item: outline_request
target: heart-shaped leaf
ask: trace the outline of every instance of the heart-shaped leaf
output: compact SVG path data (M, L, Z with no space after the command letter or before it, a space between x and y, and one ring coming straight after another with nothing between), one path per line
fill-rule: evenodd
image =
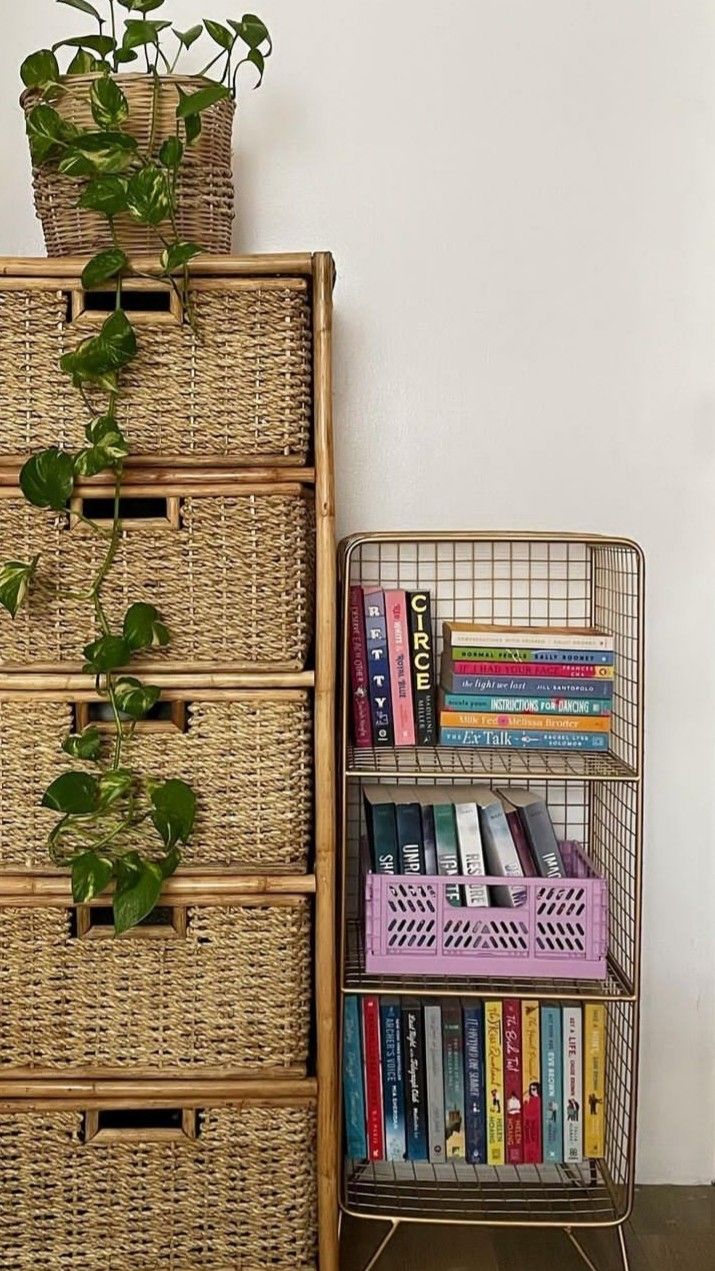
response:
M92 17L99 22L102 20L100 14L96 8L86 0L58 0L58 2L67 6L81 11Z
M115 50L114 59L117 64L129 63L138 60L138 53L134 50L121 47Z
M35 573L39 559L38 555L29 563L11 561L0 564L0 604L14 618L27 597L32 579Z
M127 441L113 419L95 421L103 425L107 422L114 426L110 428L102 428L98 441L78 454L75 459L75 472L78 477L90 477L108 468L112 468L124 460L129 452ZM90 425L88 431L95 425Z
M223 85L216 83L211 83L191 94L184 94L181 98L177 107L177 116L184 119L192 115L199 114L224 99L230 97L229 89Z
M109 130L116 128L122 124L129 116L129 105L125 95L117 83L112 78L104 77L93 82L90 94L91 109L94 120L100 129Z
M74 470L72 456L55 448L50 448L31 457L20 471L20 485L25 497L33 506L58 510L64 509L74 487Z
M182 161L184 150L183 141L177 136L167 137L160 149L159 156L160 161L166 168L173 169L178 168Z
M84 133L73 140L73 150L85 156L93 165L94 172L98 175L112 175L124 171L134 163L138 144L136 139L124 133L115 131L104 131L95 133Z
M167 273L184 267L192 259L198 255L202 254L204 249L198 244L187 242L179 242L171 245L162 252L160 262L162 270Z
M75 858L72 864L72 884L73 898L76 904L86 904L103 892L111 880L113 873L113 866L111 861L101 857L95 851L88 851Z
M163 6L165 0L119 0L119 3L126 9L143 13L151 11Z
M88 478L97 475L111 466L105 451L99 447L85 448L76 455L74 463L76 478Z
M150 784L150 795L154 808L152 819L154 825L169 850L180 842L186 843L192 833L196 814L196 796L191 787L181 780L173 779L162 783Z
M48 49L44 49L30 55L21 65L21 77L23 82L27 87L44 89L50 85L58 83L60 76L59 65L54 52Z
M170 183L165 172L158 167L150 165L135 174L129 182L127 200L130 213L138 220L146 224L156 226L169 217L174 209L174 199Z
M173 32L180 41L183 47L188 49L200 38L203 33L203 26L199 24L192 27L185 32L181 32L174 27Z
M101 740L99 730L94 726L89 726L80 733L67 735L62 744L62 750L74 758L91 761L95 761L99 758L101 747Z
M139 865L132 868L133 864L123 864L127 858L125 857L116 862L115 871L119 875L113 903L115 930L116 934L120 935L142 922L157 905L164 880L161 867L157 863L139 858Z
M204 26L207 32L215 43L227 50L232 49L235 42L236 36L231 33L231 31L219 23L211 20L205 19Z
M87 815L96 811L98 803L99 789L97 781L93 776L82 772L67 772L55 779L47 789L42 799L42 806L66 814Z
M73 179L85 179L93 177L96 171L94 163L85 155L71 148L62 156L58 164L58 169L60 173Z
M83 648L84 656L87 661L85 671L90 672L95 675L107 673L128 664L131 656L131 650L127 642L123 637L111 635L105 635Z
M58 42L53 46L53 51L65 47L88 49L98 54L99 57L104 58L115 49L115 41L111 36L89 34L84 36L74 37Z
M122 44L123 48L129 50L148 45L158 45L160 32L172 24L166 21L132 20L127 20L125 24L125 30Z
M168 630L162 621L158 610L151 604L135 603L126 612L123 624L123 635L132 651L155 647L162 647L168 645L170 638Z
M99 176L88 184L81 197L78 205L82 208L95 211L109 217L113 217L127 210L127 180L118 176Z
M146 685L134 677L123 677L116 681L114 692L119 710L125 715L134 720L143 719L149 712L159 699L161 691L157 686Z
M202 134L202 123L200 114L187 114L184 119L187 146L193 146Z
M251 49L245 58L239 65L247 63L253 64L259 70L259 77L257 82L253 88L259 88L262 83L265 70L265 60L263 54L257 49Z
M120 369L128 363L137 353L137 339L136 334L124 311L120 309L114 312L103 324L100 334L97 338L100 344L102 351L109 359L113 369Z
M116 391L116 372L131 361L136 354L137 348L136 334L123 310L116 310L105 322L99 334L82 342L77 349L62 356L60 360L60 368L71 376L76 383L87 381L99 383L109 392Z
M74 141L77 135L76 127L63 119L55 109L46 103L39 103L28 115L26 121L26 129L34 162L43 162L60 149L65 148Z
M97 287L107 280L116 276L129 267L129 262L125 253L119 248L111 248L100 253L93 257L84 268L82 275L82 285L87 290Z
M267 26L254 14L244 14L242 20L238 22L229 19L228 24L249 48L257 48L267 40L269 47L265 55L269 56L273 49L272 41Z
M103 66L103 63L99 61L88 52L82 49L78 49L71 61L66 72L66 76L84 76L95 72Z
M131 771L124 769L114 769L102 774L99 779L98 810L105 811L130 794L132 788L133 778Z

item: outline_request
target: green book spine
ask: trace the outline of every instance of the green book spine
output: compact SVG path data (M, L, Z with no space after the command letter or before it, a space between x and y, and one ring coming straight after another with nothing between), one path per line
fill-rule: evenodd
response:
M434 804L435 833L438 871L439 875L458 875L460 871L454 806L448 804ZM446 888L447 898L450 904L457 907L461 905L460 887L456 884Z
M394 874L398 873L398 850L395 809L393 804L373 804L366 797L365 806L368 832L373 868L377 873Z

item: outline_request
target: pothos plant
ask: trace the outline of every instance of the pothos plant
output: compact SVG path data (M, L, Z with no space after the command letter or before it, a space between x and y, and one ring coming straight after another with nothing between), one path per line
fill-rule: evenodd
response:
M136 724L150 713L160 697L160 689L129 673L134 656L170 644L170 633L155 606L142 602L130 604L118 629L112 626L102 596L122 538L121 493L129 446L119 419L123 372L138 354L138 336L122 304L122 281L134 271L117 238L114 219L123 213L156 230L159 267L149 276L167 281L187 302L188 263L202 250L201 244L181 240L176 226L177 182L186 151L200 137L202 112L236 91L236 75L243 62L253 63L261 77L272 45L265 25L252 14L224 26L209 20L184 32L170 31L178 46L170 60L162 43L172 24L145 16L163 7L164 0L106 0L104 13L86 0L57 0L96 19L98 31L32 54L21 66L24 85L38 90L39 100L26 118L34 163L53 165L76 186L78 204L106 217L113 245L89 260L81 276L85 290L109 285L116 290L116 307L99 330L59 360L86 407L85 445L76 452L51 447L28 458L18 478L24 498L34 507L60 513L68 509L77 482L106 471L113 475L113 516L109 526L73 511L102 545L98 567L82 592L70 594L92 606L98 636L84 648L84 671L91 675L113 721L113 741L107 751L96 723L63 738L63 750L82 766L59 775L44 792L41 804L59 815L48 837L48 851L54 864L71 869L74 902L87 904L114 883L114 923L118 935L142 921L156 906L164 881L176 871L196 820L196 796L191 786L179 779L160 780L138 774L127 762L127 747ZM129 105L115 72L143 52L148 73L158 82L161 70L174 71L180 52L190 48L205 32L220 49L201 74L219 64L219 77L190 94L179 93L175 135L165 138L155 154L153 125L147 153L128 130ZM0 563L0 603L14 618L33 588L52 588L60 595L71 595L38 572L39 555L30 560ZM64 119L55 107L62 95L78 92L72 76L97 73L88 90L94 129L82 129ZM56 52L65 46L74 52L64 76ZM126 18L120 31L119 7L141 16ZM237 60L236 45L248 50Z

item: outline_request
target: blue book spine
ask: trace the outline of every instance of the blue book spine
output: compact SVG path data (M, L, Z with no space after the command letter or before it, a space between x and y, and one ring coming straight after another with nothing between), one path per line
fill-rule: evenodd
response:
M383 591L366 591L364 597L369 690L374 742L375 746L394 746L394 727L392 713L385 604Z
M423 1023L421 1002L402 1001L403 1054L407 1155L409 1160L427 1162L429 1158L427 1128L427 1113Z
M485 1062L483 1005L477 1004L465 1008L464 1013L465 1094L466 1130L466 1160L474 1165L487 1163L486 1146Z
M443 685L453 694L472 694L519 695L535 697L563 697L573 699L594 698L608 701L613 697L614 681L610 679L566 679L508 676L479 676L450 673Z
M555 696L550 697L479 695L444 693L443 698L444 709L452 711L509 714L536 714L599 717L611 715L612 699L592 699L588 698L568 699Z
M385 1120L385 1156L387 1160L404 1160L406 1156L406 1137L401 1022L401 1008L398 1000L382 998L380 1005L384 1116Z
M367 1159L367 1148L363 1070L362 1036L361 1032L360 1009L357 996L347 995L344 1000L343 1073L343 1080L347 1154L349 1158L362 1160Z
M461 746L528 749L595 751L606 751L608 747L608 735L592 733L564 733L530 730L444 728L440 729L440 746Z
M543 1158L545 1162L561 1162L563 1158L563 1097L561 1008L553 1006L541 1006L541 1057L543 1128Z

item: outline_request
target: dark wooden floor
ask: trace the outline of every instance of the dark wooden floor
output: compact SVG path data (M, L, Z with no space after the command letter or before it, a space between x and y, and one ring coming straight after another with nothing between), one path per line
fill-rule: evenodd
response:
M481 1229L416 1225L401 1228L374 1271L584 1271L585 1266L562 1232L485 1231ZM715 1271L715 1187L688 1188L668 1187L639 1188L632 1223L625 1228L632 1271ZM341 1271L361 1271L387 1229L374 1222L349 1219L344 1220ZM614 1232L584 1232L583 1244L600 1271L621 1271Z

